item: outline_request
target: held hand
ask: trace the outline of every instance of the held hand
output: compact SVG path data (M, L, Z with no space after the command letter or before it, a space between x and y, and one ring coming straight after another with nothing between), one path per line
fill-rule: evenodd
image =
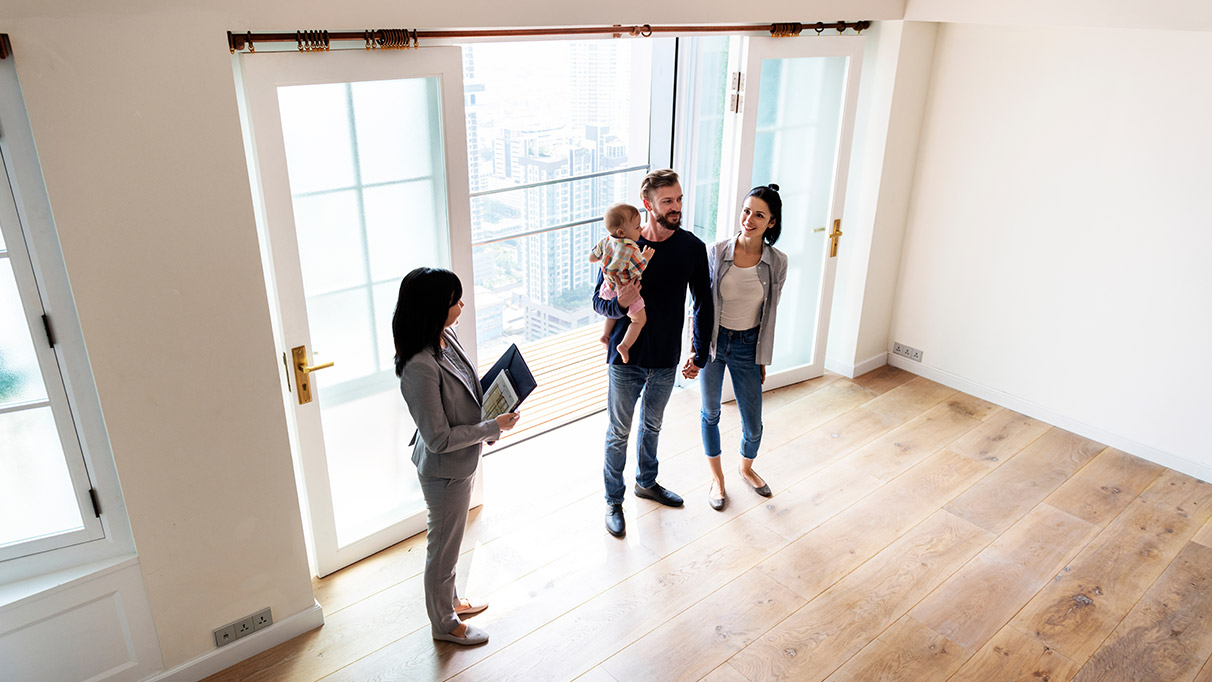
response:
M641 257L642 255L646 261L652 259L655 254L655 249L650 246L641 249Z
M517 423L520 417L519 413L515 412L500 414L496 419L496 420L502 432L506 431L514 427Z
M684 378L689 379L695 379L699 373L700 369L694 362L694 356L692 353L687 359L684 364L681 371Z
M631 306L640 296L640 285L637 281L633 280L625 284L617 287L617 300L620 307L625 309Z
M764 384L766 377L766 366L761 364L760 368L761 384Z

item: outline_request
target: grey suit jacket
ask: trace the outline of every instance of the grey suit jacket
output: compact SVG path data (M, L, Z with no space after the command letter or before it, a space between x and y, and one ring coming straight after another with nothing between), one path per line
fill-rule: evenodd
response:
M462 478L474 474L484 441L500 439L501 431L496 420L481 421L482 390L477 379L468 383L449 361L429 349L424 349L406 362L401 375L401 391L420 435L415 444L412 459L421 475L443 478ZM447 343L474 369L452 331L447 329L442 332Z

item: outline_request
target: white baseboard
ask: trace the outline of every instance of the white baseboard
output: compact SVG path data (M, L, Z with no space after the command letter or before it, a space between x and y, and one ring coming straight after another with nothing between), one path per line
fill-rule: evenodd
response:
M323 625L324 621L322 607L314 601L313 606L223 647L214 650L173 668L146 679L147 682L195 682L228 668L246 659Z
M888 354L881 353L855 365L826 358L825 364L825 368L829 371L839 374L848 378L853 378L874 370L888 364Z
M1194 461L1168 452L1163 451L1080 421L1030 401L956 375L891 353L887 353L887 363L904 370L974 396L1112 447L1149 461L1207 482L1212 482L1212 465Z

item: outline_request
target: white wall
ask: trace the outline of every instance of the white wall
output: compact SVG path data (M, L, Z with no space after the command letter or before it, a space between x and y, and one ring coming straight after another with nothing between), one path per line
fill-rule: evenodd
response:
M851 168L846 197L842 239L839 248L836 289L827 350L827 368L851 377L885 365L891 315L905 226L929 81L937 27L934 23L882 21L870 31L865 52Z
M1212 110L1212 35L1193 32L944 25L939 31L890 338L924 350L922 371L1174 468L1209 479L1212 468L1205 427L1212 407L1207 388L1212 370L1206 346L1211 333L1212 249L1212 132L1208 112Z
M1010 3L1003 0L906 0L904 19L916 21L1044 26L1074 26L1204 31L1212 30L1212 4L1206 0L1088 0L1016 0Z
M678 24L900 18L903 0L763 0L747 3L681 0L659 4L630 0L612 3L501 2L417 3L377 0L348 2L216 0L212 2L7 0L0 8L0 31L9 33L101 398L166 667L174 668L214 649L210 629L270 605L277 619L304 611L313 604L280 393L280 360L273 347L226 39L226 30L336 29L637 23Z

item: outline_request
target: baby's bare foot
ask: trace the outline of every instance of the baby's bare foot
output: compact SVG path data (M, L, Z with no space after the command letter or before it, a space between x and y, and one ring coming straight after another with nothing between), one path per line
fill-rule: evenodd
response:
M629 347L625 346L621 343L615 347L617 351L625 364L629 362Z

